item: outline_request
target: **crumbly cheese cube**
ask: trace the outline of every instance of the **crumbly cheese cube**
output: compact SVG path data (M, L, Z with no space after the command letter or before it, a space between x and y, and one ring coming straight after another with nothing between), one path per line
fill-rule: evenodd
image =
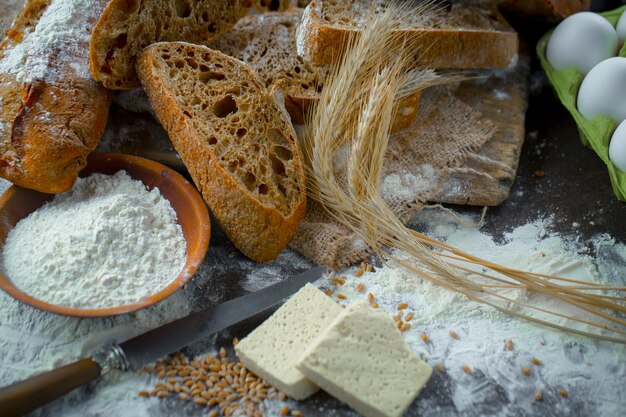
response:
M372 308L366 301L358 300L348 306L316 340L302 357L302 361L298 367L308 378L337 399L341 400L366 417L398 417L402 415L429 379L433 370L406 346L404 339L391 318L385 312Z
M294 399L303 399L316 392L319 388L305 377L296 367L299 362L304 351L313 341L342 311L342 307L311 284L307 284L294 295L267 320L236 345L235 349L240 360L249 370L262 377L272 385Z

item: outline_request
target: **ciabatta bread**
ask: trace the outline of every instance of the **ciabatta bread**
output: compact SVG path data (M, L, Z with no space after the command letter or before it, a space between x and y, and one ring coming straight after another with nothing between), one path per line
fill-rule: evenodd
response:
M106 0L28 0L14 21L0 47L0 176L18 185L48 193L64 192L73 185L78 173L86 165L86 157L96 146L105 126L112 93L91 78L88 62L90 33L106 4Z
M328 71L328 67L315 65L298 56L296 49L296 31L302 19L303 8L292 8L285 12L272 12L247 16L243 18L228 32L209 45L212 49L217 49L246 63L258 74L269 88L276 80L285 80L285 104L293 123L302 124L306 120L305 116L311 104L318 101L323 83ZM399 106L391 131L400 130L409 126L417 114L419 94L400 100Z
M145 47L157 41L185 41L202 44L208 43L231 28L254 5L253 0L177 0L173 1L153 0L111 0L98 21L93 31L90 48L90 64L93 77L111 89L130 89L141 85L135 73L135 57Z
M230 239L246 256L260 263L275 259L294 235L299 221L304 217L306 202L305 178L295 133L283 104L280 90L269 90L255 73L243 62L206 47L182 42L156 43L146 48L137 58L137 72L154 110L219 224Z
M416 49L416 63L428 68L441 69L469 69L502 68L510 67L517 61L518 45L518 38L516 33L496 9L486 4L462 1L452 3L450 9L433 17L425 18L419 14L401 16L402 20L398 22L398 30L413 40L417 40L422 47ZM331 63L340 56L347 37L354 33L358 33L360 27L366 23L368 14L373 7L378 12L387 8L391 0L356 0L346 1L324 0L313 0L305 10L303 21L298 30L298 53L308 60L319 65Z

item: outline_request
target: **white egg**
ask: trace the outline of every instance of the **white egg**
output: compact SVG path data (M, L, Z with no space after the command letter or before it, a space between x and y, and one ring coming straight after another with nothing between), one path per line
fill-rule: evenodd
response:
M622 122L617 128L614 133L611 139L609 146L609 157L614 166L620 171L626 173L626 122Z
M577 100L577 107L579 111L585 118L590 119L600 115L608 116L614 119L617 125L626 119L626 58L620 57L615 57L606 60L595 66L587 75L584 79L579 90Z
M618 37L619 47L621 48L626 40L626 13L623 13L620 18L617 24L616 28L616 32Z
M583 75L587 73L598 63L616 55L618 50L618 40L616 31L610 23L603 17L591 12L582 12L570 16L563 20L556 28L552 34L547 46L546 57L549 63L557 70L568 67L573 67L579 69Z

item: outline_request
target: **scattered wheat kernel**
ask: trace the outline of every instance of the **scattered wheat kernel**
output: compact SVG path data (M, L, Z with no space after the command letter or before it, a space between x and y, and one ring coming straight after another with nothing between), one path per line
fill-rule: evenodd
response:
M435 369L439 372L444 372L445 370L444 366L440 363L436 363L434 367L435 367Z
M303 417L303 413L297 410L293 410L291 413L292 416L295 417Z
M348 298L345 295L341 294L337 294L337 298L342 300L346 300Z
M219 354L222 358L226 357L226 351L223 347L221 348L220 349Z
M233 337L232 344L234 346L236 346L239 342L239 340L236 336L234 339Z
M402 328L402 324L403 324L401 321L397 321L396 324L397 328L400 329Z
M421 333L421 339L422 339L424 343L429 343L429 338L427 334L425 333Z
M403 310L407 308L408 308L408 304L406 303L402 303L398 305L397 309L399 310Z
M151 394L147 391L140 391L139 394L140 397L149 397L150 395Z
M373 305L372 303L372 307L376 309L380 307L379 306L378 303L374 303Z
M220 413L216 410L211 410L213 411L209 412L208 417L217 417L219 414Z
M536 392L534 397L536 401L542 401L542 392L540 391L538 391Z
M363 283L359 283L356 287L356 290L361 293L363 293L365 290L365 285Z
M531 371L529 367L523 367L522 370L522 374L525 376L529 376L531 375Z
M370 292L368 295L368 300L371 304L374 300L374 295Z
M357 269L355 273L356 278L357 277L361 277L364 273L364 270L362 269Z
M538 358L533 358L532 361L533 364L538 366L543 364L542 363L541 360L537 359Z
M511 339L510 339L505 342L505 346L506 350L513 350L513 343Z
M165 398L169 396L169 392L165 391L158 391L156 395L159 398Z
M290 410L288 406L284 406L281 411L280 414L281 417L283 417L287 416Z
M402 332L408 331L411 327L409 324L405 323L403 324L402 325L400 329L401 331Z
M332 294L332 290L329 289L325 291L325 293L327 296L331 296Z
M471 372L471 368L467 365L464 365L463 368L462 367L464 373L469 374Z
M458 332L457 334L454 330L451 330L449 334L451 338L456 339L458 340L459 338Z
M179 397L181 400L188 401L190 399L189 395L186 394L181 392L180 394L179 392Z
M365 262L361 262L359 266L359 268L365 270L366 268L366 264Z
M369 263L366 267L366 271L368 272L372 272L373 270L373 269L372 265L369 265Z
M408 322L412 321L412 320L414 317L414 313L410 313L405 317L405 321Z
M401 317L398 315L394 316L393 315L393 319L396 323L397 322L401 321Z
M558 394L562 397L564 398L568 398L569 395L567 391L566 390L561 388L561 389L558 390Z

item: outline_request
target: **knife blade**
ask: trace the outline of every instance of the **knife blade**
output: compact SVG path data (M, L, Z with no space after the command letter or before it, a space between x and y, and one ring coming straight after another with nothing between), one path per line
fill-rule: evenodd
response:
M217 332L271 308L284 298L294 293L307 283L317 280L324 271L324 267L314 267L294 277L265 288L205 309L169 323L130 339L120 344L115 344L90 358L86 358L0 389L0 408L3 417L21 416L94 380L113 369L128 370L137 369L166 355L176 351L204 337Z
M293 294L305 284L317 280L322 274L325 268L315 267L292 278L240 297L211 307L177 320L121 343L120 347L126 357L128 367L135 370L168 354L179 350L206 336L217 332L268 309L287 296Z

